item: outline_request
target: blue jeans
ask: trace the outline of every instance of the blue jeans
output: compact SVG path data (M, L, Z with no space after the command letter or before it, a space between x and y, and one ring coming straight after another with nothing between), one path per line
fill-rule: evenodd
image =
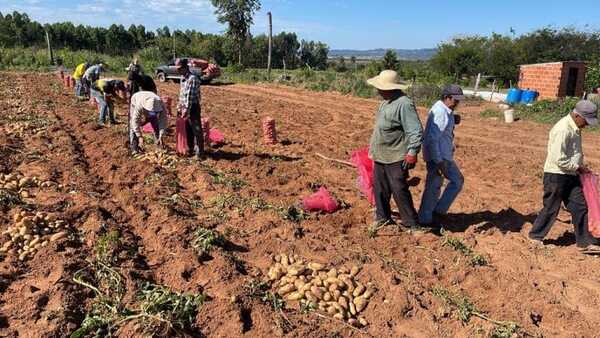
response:
M427 175L425 187L422 198L419 214L419 222L422 224L431 224L433 221L433 213L446 215L450 207L455 200L462 189L464 184L464 178L462 174L454 161L448 161L448 178L449 182L442 195L441 190L445 178L437 171L437 165L431 161L427 163Z
M99 106L99 118L98 123L102 125L104 124L107 117L109 118L111 123L116 123L112 112L113 110L113 106L112 102L108 102L104 99L104 95L98 91L91 89L91 94L95 99Z

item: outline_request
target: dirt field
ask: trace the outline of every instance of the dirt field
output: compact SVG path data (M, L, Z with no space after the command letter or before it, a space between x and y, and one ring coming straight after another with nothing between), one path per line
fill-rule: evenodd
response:
M94 131L97 112L87 103L78 103L53 74L0 73L0 154L0 174L19 173L55 183L49 187L30 188L31 196L9 205L0 213L0 231L10 228L16 213L24 209L53 213L68 223L68 236L43 246L31 258L20 261L15 254L3 253L0 257L0 337L66 337L79 328L98 297L91 289L74 282L78 270L88 271L101 254L106 257L106 234L117 233L119 238L107 255L124 282L123 305L135 309L141 302L136 296L144 280L185 294L205 293L209 298L199 309L192 329L167 333L171 336L244 337L486 337L495 336L598 337L600 294L600 258L578 254L568 213L562 212L543 249L533 247L525 237L541 204L541 180L548 126L521 121L511 125L478 117L482 107L462 107L463 122L457 129L457 160L466 178L465 189L451 210L451 221L445 237L393 228L381 230L375 239L366 234L372 215L371 207L356 187L356 169L317 158L315 152L347 161L352 150L367 145L377 101L347 97L332 93L315 93L284 87L238 85L202 87L202 114L211 118L211 124L225 133L227 144L213 151L205 167L184 158L165 166L131 158L125 148L125 124ZM272 262L271 254L290 253L332 267L359 265L358 280L375 284L376 291L363 314L369 325L355 329L318 311L300 311L292 301L282 309L251 294L251 280L263 280ZM332 215L311 215L294 220L293 214L254 206L253 200L286 210L323 184L348 206ZM197 226L213 227L226 236L228 244L200 260L192 244ZM262 144L261 120L268 115L276 119L280 144L270 147ZM596 168L600 168L600 134L584 134L586 158ZM116 325L116 337L142 336L143 321L128 320ZM177 84L159 85L160 94L177 98ZM39 129L15 132L13 126L26 118ZM479 265L471 263L472 255L482 255L488 264ZM417 206L423 189L422 184L412 190ZM420 162L413 174L424 179L424 164ZM465 253L454 249L457 242L466 246ZM127 112L122 104L117 113ZM168 143L174 146L173 132ZM508 322L519 324L516 330Z

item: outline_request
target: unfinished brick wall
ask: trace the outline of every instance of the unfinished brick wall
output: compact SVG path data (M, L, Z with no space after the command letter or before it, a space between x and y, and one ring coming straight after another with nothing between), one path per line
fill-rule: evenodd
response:
M553 99L566 96L569 82L569 71L574 68L577 69L577 78L574 84L574 91L573 96L581 96L583 93L586 67L584 62L573 62L558 62L537 64L525 65L520 65L520 73L518 85L520 89L530 89L539 92L539 98L544 99Z

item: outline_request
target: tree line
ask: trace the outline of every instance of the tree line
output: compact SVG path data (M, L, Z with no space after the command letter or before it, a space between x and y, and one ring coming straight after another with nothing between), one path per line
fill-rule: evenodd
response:
M130 56L136 54L141 54L166 61L175 55L205 58L224 66L235 65L241 61L242 67L263 68L267 65L268 38L265 34L251 36L248 31L242 32L246 38L240 39L238 35L230 32L222 35L201 33L195 30L171 30L166 26L152 31L146 29L144 25L130 25L127 29L122 25L113 24L107 28L78 25L68 22L42 24L29 18L27 14L16 12L5 14L0 13L0 48L46 48L46 33L47 31L54 49L85 50L116 56ZM282 32L273 36L272 67L279 68L287 67L289 69L308 66L316 69L325 69L327 65L328 46L322 42L301 40L293 32ZM243 50L243 59L240 55L239 50Z
M443 74L458 80L481 73L495 77L506 85L512 80L513 84L518 78L518 65L525 64L564 61L585 61L596 65L600 59L600 33L580 31L570 28L556 28L546 27L520 36L496 34L487 37L475 36L457 37L438 46L438 51L431 61L432 67Z

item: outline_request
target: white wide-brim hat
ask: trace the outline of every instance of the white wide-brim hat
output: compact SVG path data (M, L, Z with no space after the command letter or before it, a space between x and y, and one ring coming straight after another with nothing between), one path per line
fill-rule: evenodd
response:
M368 84L380 90L388 91L389 90L406 90L409 86L400 80L396 71L390 70L383 70L379 75L369 79L367 81Z

